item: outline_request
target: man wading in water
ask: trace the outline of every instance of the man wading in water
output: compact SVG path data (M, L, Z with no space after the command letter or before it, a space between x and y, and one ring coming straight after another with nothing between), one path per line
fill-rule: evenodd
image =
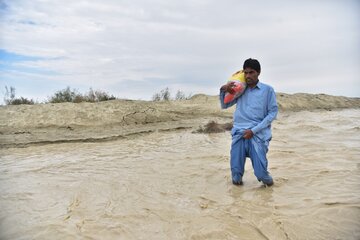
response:
M236 108L233 119L233 127L231 131L232 137L231 153L230 161L233 185L242 185L242 178L244 174L244 169L246 157L250 157L255 175L258 180L269 186L273 185L273 180L268 171L268 162L266 156L268 149L269 143L272 137L271 130L271 123L276 117L278 110L275 93L272 87L259 81L258 77L261 71L260 63L255 59L250 58L244 62L243 69L247 85L246 89L241 96L226 104L224 102L225 93L230 92L233 86L230 82L220 88L220 99L222 110L236 104Z

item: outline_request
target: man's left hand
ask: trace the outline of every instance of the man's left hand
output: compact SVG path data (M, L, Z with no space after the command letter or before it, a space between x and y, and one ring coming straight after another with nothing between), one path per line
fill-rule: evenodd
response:
M244 131L244 133L243 137L246 139L251 139L252 138L254 134L253 133L250 129L248 129Z

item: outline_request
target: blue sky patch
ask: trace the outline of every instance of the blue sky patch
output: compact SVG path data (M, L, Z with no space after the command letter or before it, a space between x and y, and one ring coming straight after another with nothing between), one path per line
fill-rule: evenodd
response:
M15 53L9 52L3 49L0 49L0 61L2 62L9 63L27 61L34 61L43 60L44 58L32 56L20 55Z
M1 49L0 50L0 72L5 72L12 71L26 73L33 74L54 75L58 75L60 74L56 72L51 70L34 67L29 66L19 65L16 63L26 62L30 62L42 60L52 60L55 58L48 58L33 56L22 55L6 51L7 50Z
M2 1L0 1L0 11L6 10L8 7L6 3Z

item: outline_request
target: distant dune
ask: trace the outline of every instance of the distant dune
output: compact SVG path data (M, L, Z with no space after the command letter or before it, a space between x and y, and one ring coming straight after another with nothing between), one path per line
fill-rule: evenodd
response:
M20 147L32 144L42 144L75 141L104 141L119 138L138 133L169 130L183 128L195 128L209 121L215 120L219 122L230 121L234 108L221 111L218 97L199 94L188 100L176 101L163 101L159 102L131 100L115 100L97 103L67 103L49 104L4 106L0 106L0 147ZM329 110L347 108L360 108L360 98L352 98L326 95L322 94L309 94L301 93L292 95L278 92L277 97L280 112L297 111Z
M353 98L338 96L334 96L323 94L311 94L301 93L293 94L277 93L277 99L280 110L291 111L311 110L320 109L329 110L333 109L346 108L360 108L360 98Z

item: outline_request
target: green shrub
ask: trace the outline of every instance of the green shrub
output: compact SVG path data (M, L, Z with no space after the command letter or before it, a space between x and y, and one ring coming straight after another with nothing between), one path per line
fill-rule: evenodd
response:
M33 105L34 103L34 101L32 99L30 100L26 98L20 97L21 98L16 98L11 101L10 105L19 105L24 104Z
M98 90L94 91L91 87L88 93L83 95L84 94L79 93L76 89L71 90L70 87L65 88L65 89L58 91L53 95L55 96L50 97L49 102L52 103L71 102L75 103L86 102L96 102L112 100L116 99L116 97L107 93L103 91Z
M52 103L71 102L75 102L76 99L78 103L79 101L81 96L77 91L76 89L71 90L70 87L65 88L65 89L55 92L54 96L50 97L49 102Z

